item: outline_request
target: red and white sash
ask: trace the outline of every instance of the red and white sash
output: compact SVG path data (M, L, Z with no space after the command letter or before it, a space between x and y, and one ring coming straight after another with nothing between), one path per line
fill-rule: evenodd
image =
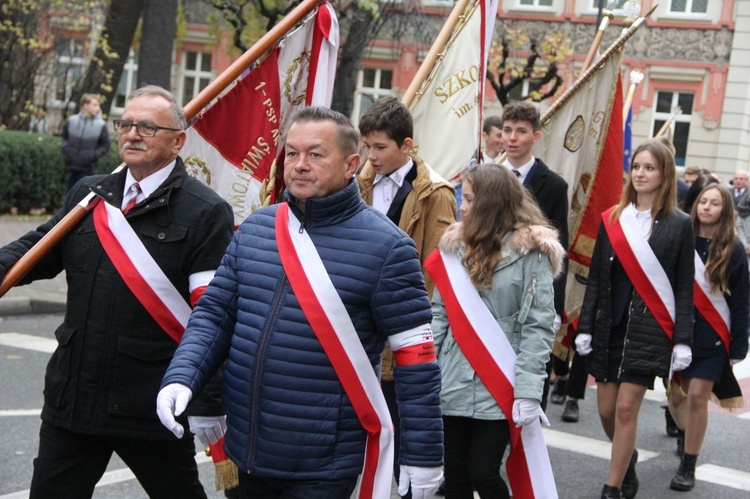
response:
M673 340L676 310L674 292L670 282L664 270L646 239L642 235L639 223L636 219L634 206L631 204L623 210L618 220L613 223L610 222L610 214L614 208L610 208L602 214L602 220L613 248L632 284L644 301L647 307L670 340Z
M166 333L179 344L191 313L191 308L154 260L125 218L121 210L101 200L97 200L93 212L94 225L102 246L125 283L138 300Z
M363 427L368 433L364 465L359 494L359 498L390 498L394 456L394 441L393 424L378 380L349 315L329 276L311 239L285 203L279 205L276 217L275 228L277 243L283 267L296 297L307 319L328 357Z
M731 335L730 331L731 319L730 310L723 294L717 290L712 290L710 284L706 278L705 271L705 265L697 251L694 258L695 266L694 297L694 305L705 319L717 333L721 339L728 354L729 353L731 341Z
M514 401L515 367L516 355L505 334L481 298L457 255L434 251L425 262L425 266L442 296L453 334L460 349L508 419L511 436L511 452L507 460L506 466L514 497L519 499L534 498L558 498L557 490L539 420L521 428L516 428L512 421L512 408Z

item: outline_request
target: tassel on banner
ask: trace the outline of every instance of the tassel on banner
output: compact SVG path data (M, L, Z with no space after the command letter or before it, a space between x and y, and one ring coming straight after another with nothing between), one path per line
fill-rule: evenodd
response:
M216 490L227 490L235 488L239 485L238 478L238 467L229 459L224 451L224 438L222 438L215 444L209 444L206 450L206 454L211 457L215 467L215 482Z

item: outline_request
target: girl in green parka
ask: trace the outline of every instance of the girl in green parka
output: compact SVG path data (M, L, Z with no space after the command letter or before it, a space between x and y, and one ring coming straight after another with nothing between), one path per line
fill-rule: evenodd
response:
M539 418L548 423L540 405L548 360L554 338L553 322L555 317L553 279L561 270L564 253L557 236L526 189L508 169L494 164L485 164L467 172L462 185L461 222L451 225L438 243L441 250L458 255L483 301L507 337L516 355L513 418L516 425L527 424ZM509 497L508 488L498 472L510 437L509 424L510 414L505 414L474 371L454 337L440 292L436 289L433 296L433 333L442 372L441 402L444 422L446 499L473 498L473 488L483 498Z

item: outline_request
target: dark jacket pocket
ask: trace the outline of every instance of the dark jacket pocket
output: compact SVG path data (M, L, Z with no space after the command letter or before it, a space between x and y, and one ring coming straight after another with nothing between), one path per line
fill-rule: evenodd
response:
M45 378L45 383L44 394L46 402L56 407L61 407L63 400L63 396L71 375L72 351L72 347L71 342L77 330L77 329L64 322L55 330L55 335L58 342L58 347L53 353L48 363Z
M121 336L118 341L118 352L114 374L108 401L107 412L111 414L156 419L156 397L163 377L176 348L177 344L170 341L163 341L145 337Z

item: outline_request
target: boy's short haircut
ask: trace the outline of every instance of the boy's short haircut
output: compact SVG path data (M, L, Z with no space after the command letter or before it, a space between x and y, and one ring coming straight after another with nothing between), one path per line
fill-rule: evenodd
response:
M394 97L386 97L375 102L365 113L360 119L359 128L362 137L374 132L384 132L390 139L394 140L400 148L403 144L405 139L413 137L413 120L409 109Z
M517 101L507 104L503 109L502 122L509 121L520 122L524 121L530 123L534 132L539 131L541 127L540 114L537 108L529 102Z
M484 133L489 134L494 126L500 130L502 129L503 121L502 117L497 115L490 115L484 120L482 130Z

